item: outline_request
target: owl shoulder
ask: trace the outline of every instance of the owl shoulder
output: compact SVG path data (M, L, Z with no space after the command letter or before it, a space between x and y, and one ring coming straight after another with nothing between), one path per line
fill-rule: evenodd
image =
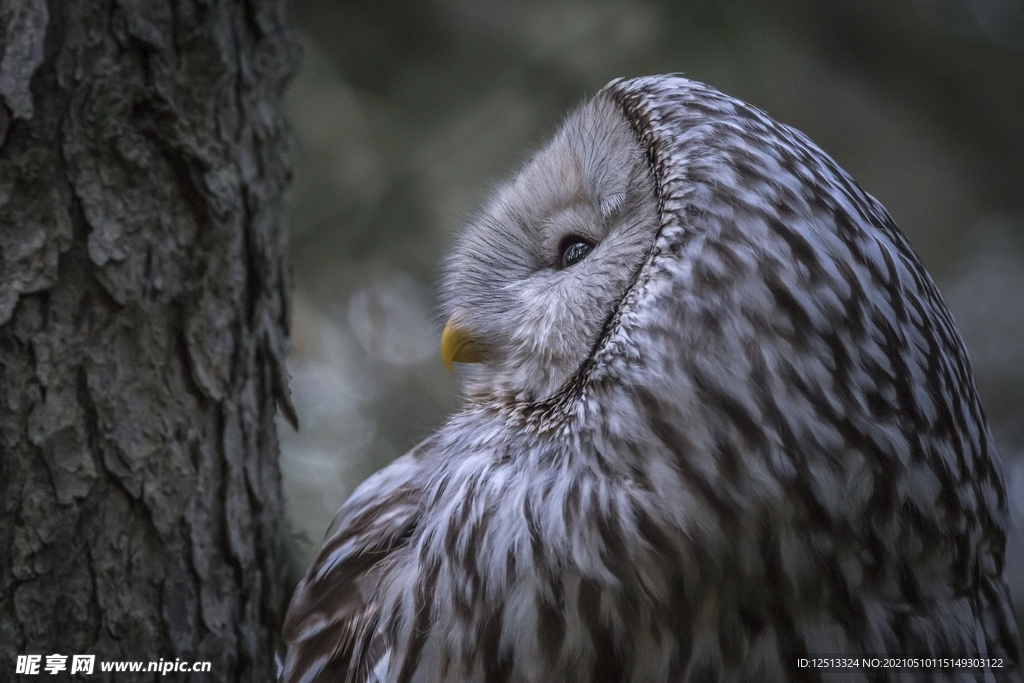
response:
M390 650L381 628L381 605L375 589L398 553L407 546L420 520L424 461L433 441L429 439L363 482L339 510L317 556L293 594L282 629L287 650L281 681L372 681L386 668Z

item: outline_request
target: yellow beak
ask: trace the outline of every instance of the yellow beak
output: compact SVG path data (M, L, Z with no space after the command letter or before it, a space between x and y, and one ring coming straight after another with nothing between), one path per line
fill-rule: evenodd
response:
M453 371L453 362L468 363L476 363L482 361L482 355L480 347L470 335L454 325L450 318L446 324L441 339L441 355L445 366L450 373Z

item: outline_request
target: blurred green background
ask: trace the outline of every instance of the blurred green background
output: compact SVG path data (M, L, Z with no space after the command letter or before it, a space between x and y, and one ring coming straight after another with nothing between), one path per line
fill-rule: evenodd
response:
M970 350L982 397L1005 462L1015 531L1010 538L1008 565L1019 616L1024 609L1024 329L1024 0L744 0L673 2L667 0L514 2L508 1L294 0L292 8L304 54L289 97L295 136L295 177L287 216L296 286L290 369L301 432L280 425L284 482L296 544L296 569L303 572L337 508L360 481L437 428L459 405L457 382L443 371L437 350L441 326L436 297L440 264L454 234L492 187L515 170L555 129L570 108L614 78L678 71L755 105L809 135L888 208L939 284Z

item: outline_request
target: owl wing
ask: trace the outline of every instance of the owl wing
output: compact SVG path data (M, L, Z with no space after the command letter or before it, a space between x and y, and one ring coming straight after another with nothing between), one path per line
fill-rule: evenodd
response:
M390 648L380 622L381 607L376 587L394 555L407 545L421 515L421 498L425 456L433 447L433 440L429 439L364 481L339 510L317 557L294 592L284 623L283 634L287 649L281 681L288 683L323 681L354 683L367 683L383 680L390 655Z

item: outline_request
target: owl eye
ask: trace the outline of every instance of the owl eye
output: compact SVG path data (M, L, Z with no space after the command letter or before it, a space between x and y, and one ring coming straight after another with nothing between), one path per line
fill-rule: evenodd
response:
M563 238L559 245L559 249L558 268L563 269L570 267L583 260L594 249L595 244L588 239L575 235L570 235Z

